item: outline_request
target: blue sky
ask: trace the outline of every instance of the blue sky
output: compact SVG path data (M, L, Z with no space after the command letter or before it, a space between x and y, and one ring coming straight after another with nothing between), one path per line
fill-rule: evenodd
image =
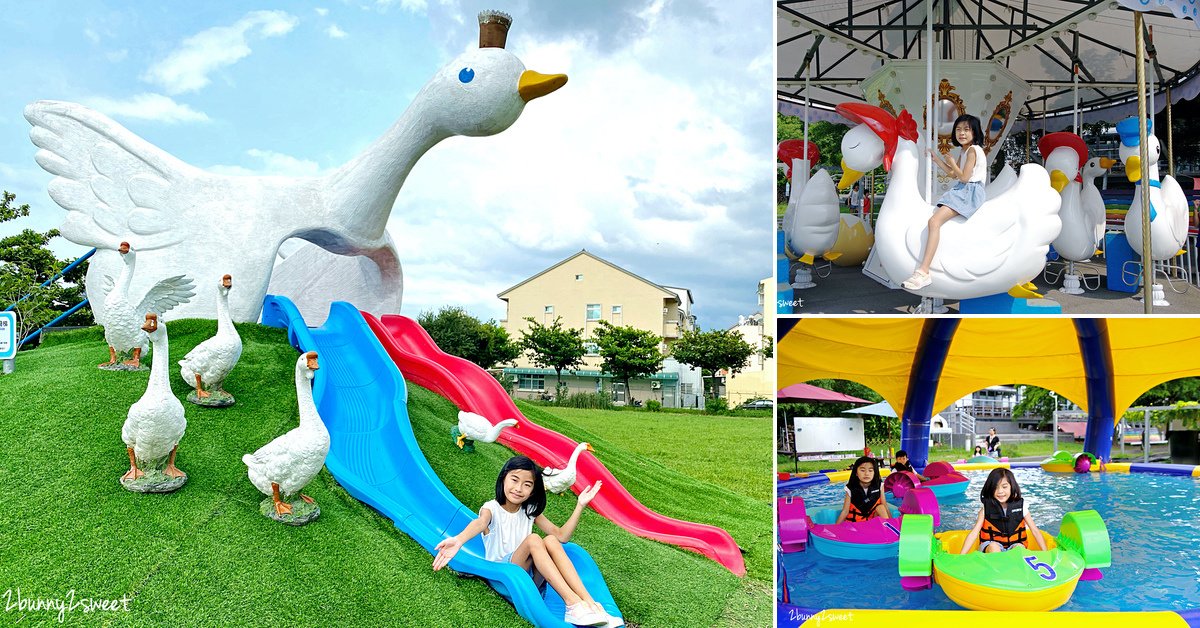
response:
M0 186L33 207L34 216L0 225L0 234L56 227L66 215L45 193L52 176L38 168L22 109L36 99L78 102L98 110L156 146L197 167L223 174L321 176L352 158L397 119L425 81L454 56L478 44L477 12L490 8L508 12L515 19L506 45L532 70L569 75L565 88L530 103L512 128L489 138L452 137L431 149L413 169L394 207L387 227L397 245L406 280L402 313L410 316L453 303L482 318L503 318L505 305L494 295L584 248L659 284L691 288L701 328L728 327L757 309L756 283L772 274L774 147L772 8L770 2L670 1L558 2L482 2L447 0L330 0L322 2L210 3L23 2L0 13L6 43L0 50L6 81L0 96ZM61 257L78 255L86 249L61 240L52 246Z

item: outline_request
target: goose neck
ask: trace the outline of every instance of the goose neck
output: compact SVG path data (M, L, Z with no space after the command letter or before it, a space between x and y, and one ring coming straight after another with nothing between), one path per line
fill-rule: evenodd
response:
M312 389L310 381L304 374L304 370L298 367L296 370L295 377L300 421L301 425L307 425L314 419L319 420L312 393Z
M360 153L330 176L327 182L326 211L333 213L347 235L357 238L373 240L382 237L393 204L409 172L424 153L452 133L433 122L434 118L429 108L433 103L422 90L403 114L386 132Z
M229 291L223 288L219 288L218 292L217 307L217 320L218 324L217 335L227 335L233 331L233 324L229 312L228 295Z
M152 360L149 381L149 388L159 392L164 391L170 395L170 384L166 364L169 358L169 348L167 334L164 327L160 327L160 331L150 337L155 358Z

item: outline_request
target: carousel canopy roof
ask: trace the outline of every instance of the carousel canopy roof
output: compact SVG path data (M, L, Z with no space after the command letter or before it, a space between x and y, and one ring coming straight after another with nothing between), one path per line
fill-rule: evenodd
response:
M1167 380L1200 375L1200 328L1190 319L1115 318L1105 320L1108 354L1093 356L1091 365L1081 351L1082 344L1073 319L964 318L959 323L950 342L932 406L935 410L950 406L956 400L991 385L1019 383L1039 386L1054 391L1086 409L1089 402L1085 380L1088 370L1108 372L1117 420L1145 391ZM798 321L788 330L783 320L779 332L778 385L784 386L820 378L846 379L873 388L899 411L906 405L927 319L809 318Z
M1115 115L1136 115L1134 12L1124 6L1131 0L936 0L934 7L935 56L943 60L997 60L1034 88L1026 105L1019 113L1025 118L1066 113L1069 120L1073 105L1072 64L1078 62L1080 110L1121 108ZM777 87L781 112L798 113L789 103L803 103L804 75L811 64L811 103L826 110L844 102L864 100L858 84L890 60L924 60L926 53L927 0L778 0ZM1194 97L1200 90L1200 33L1195 16L1181 20L1171 10L1186 10L1189 0L1161 0L1155 10L1143 13L1147 45L1156 92L1172 87L1172 101ZM830 119L836 114L820 112L813 119ZM1155 100L1155 110L1165 107L1165 97Z

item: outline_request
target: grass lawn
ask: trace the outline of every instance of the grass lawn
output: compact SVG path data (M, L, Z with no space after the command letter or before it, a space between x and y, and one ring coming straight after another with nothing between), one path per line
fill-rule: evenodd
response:
M39 350L19 353L15 373L0 377L0 495L0 529L5 530L0 572L0 595L11 588L7 602L15 606L18 586L22 599L74 600L128 598L128 612L64 612L65 625L144 626L406 625L421 626L519 626L528 624L484 582L430 570L431 556L378 513L349 496L325 470L305 491L322 507L321 519L300 529L283 526L257 514L261 494L250 484L240 458L297 424L293 370L297 354L286 343L284 330L238 324L246 350L225 388L239 400L235 407L209 411L184 402L189 423L176 462L189 476L188 484L173 494L145 495L126 492L116 480L129 466L120 432L129 405L143 394L149 373L106 372L94 368L109 355L99 329L53 334ZM630 626L769 626L771 619L770 507L757 500L702 481L595 435L598 453L627 487L650 508L673 517L724 526L747 551L748 577L738 578L713 561L680 548L636 537L587 509L573 539L594 556ZM476 456L466 456L451 446L448 432L457 410L442 397L410 384L409 411L419 443L432 466L455 495L472 509L490 498L497 470L511 452L500 445L479 444ZM177 398L188 393L175 362L216 330L213 321L170 322L170 380ZM25 625L57 624L58 611L8 609L4 619ZM574 495L550 496L547 516L561 524L575 504ZM530 418L571 434L569 422L526 406Z

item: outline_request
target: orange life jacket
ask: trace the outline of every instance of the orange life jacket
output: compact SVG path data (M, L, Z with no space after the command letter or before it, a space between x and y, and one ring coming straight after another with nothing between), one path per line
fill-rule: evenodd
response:
M1011 499L1007 502L1008 510L1005 514L998 501L993 498L983 500L984 510L984 520L979 535L979 542L993 541L1001 543L1006 549L1019 544L1023 545L1027 539L1027 530L1024 517L1023 499Z
M880 487L875 485L865 490L856 480L847 486L850 492L850 507L845 520L852 522L864 521L878 516L876 510L882 497Z

